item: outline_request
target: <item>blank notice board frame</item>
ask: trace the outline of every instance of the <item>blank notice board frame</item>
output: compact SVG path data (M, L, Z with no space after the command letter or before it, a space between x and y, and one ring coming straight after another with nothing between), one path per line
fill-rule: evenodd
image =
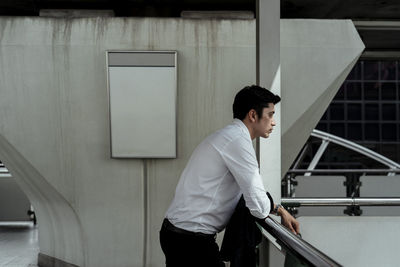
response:
M106 51L107 81L110 130L110 149L112 158L176 158L177 151L176 146L177 88L177 51Z

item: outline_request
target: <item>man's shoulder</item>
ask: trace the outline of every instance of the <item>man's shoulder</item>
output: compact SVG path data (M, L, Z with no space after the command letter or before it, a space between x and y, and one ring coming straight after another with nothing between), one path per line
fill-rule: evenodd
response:
M213 134L215 136L229 136L236 137L241 135L241 131L240 127L239 127L233 123L231 123L220 129Z
M246 137L246 135L241 128L237 125L233 123L232 123L217 131L210 135L207 139L208 142L221 148L233 142L237 143L238 145L242 143L247 143L248 141Z

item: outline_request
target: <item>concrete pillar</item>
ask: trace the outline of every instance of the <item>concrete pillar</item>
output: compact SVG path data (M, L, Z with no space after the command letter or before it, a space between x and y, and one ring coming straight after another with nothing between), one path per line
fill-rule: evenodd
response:
M257 20L256 24L257 40L257 81L259 85L271 90L274 93L280 95L280 5L280 1L276 0L270 1L265 1L259 0L257 3ZM275 116L276 125L273 132L268 139L260 138L258 150L260 163L260 171L266 188L278 203L281 196L280 190L281 165L280 161L281 141L280 135L281 122L280 115L280 103L275 106Z
M257 53L257 84L270 90L274 93L280 95L280 82L281 77L280 68L280 0L275 0L269 1L257 0L257 7L256 22L257 42L256 47ZM257 149L260 165L260 170L266 190L270 192L276 202L280 203L281 193L280 179L281 175L281 102L275 106L275 116L276 125L273 132L268 139L259 138L257 141ZM272 245L264 239L260 249L260 266L271 266L273 257L271 253L272 249Z

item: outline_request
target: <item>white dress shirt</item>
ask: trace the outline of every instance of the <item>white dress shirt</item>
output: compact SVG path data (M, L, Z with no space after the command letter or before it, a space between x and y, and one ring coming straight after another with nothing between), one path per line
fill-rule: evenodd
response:
M271 206L270 201L266 194L259 171L258 164L249 131L242 121L238 119L234 119L233 123L209 136L195 149L180 178L173 201L166 213L166 218L176 227L194 232L200 232L208 234L214 234L223 230L230 218L242 194L252 215L258 218L264 218L268 216Z

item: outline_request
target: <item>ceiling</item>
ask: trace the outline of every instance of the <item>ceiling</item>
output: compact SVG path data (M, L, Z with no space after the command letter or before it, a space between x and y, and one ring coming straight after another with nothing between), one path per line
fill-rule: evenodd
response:
M0 15L24 16L29 15L33 16L38 15L40 9L111 9L115 11L116 16L148 16L152 14L171 17L178 16L182 10L238 10L255 11L256 4L256 0L40 0L0 0ZM281 0L281 14L282 18L295 18L342 19L349 18L353 19L384 20L400 20L400 0L331 0L327 1L321 0Z
M287 18L297 18L334 19L372 20L400 20L400 0L331 0L327 1L319 0L281 0L282 17Z
M400 0L331 0L327 1L321 0L281 0L281 18L288 18L338 19L351 19L354 21L373 21L368 27L357 27L358 30L368 50L400 50ZM40 10L51 9L78 9L101 10L112 10L116 17L121 17L147 16L158 17L180 17L182 11L252 11L255 15L256 4L256 0L136 0L0 0L0 16L39 16ZM387 25L380 23L382 21L392 21L396 22L387 29ZM373 26L376 21L379 26Z

